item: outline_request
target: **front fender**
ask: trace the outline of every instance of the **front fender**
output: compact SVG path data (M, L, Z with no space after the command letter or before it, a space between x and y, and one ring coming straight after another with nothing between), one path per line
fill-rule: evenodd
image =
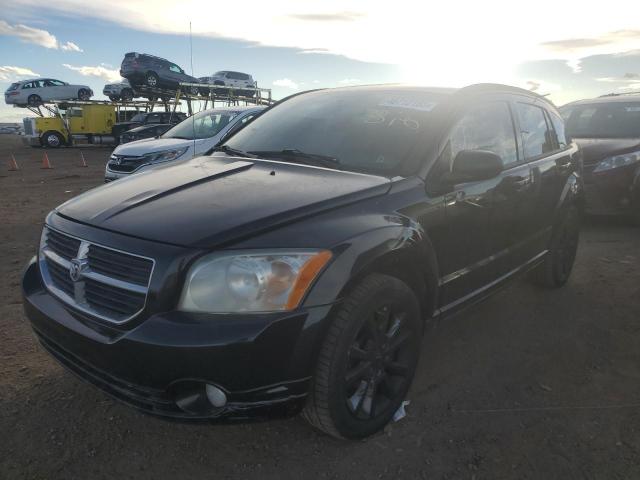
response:
M437 260L431 243L420 224L405 217L395 217L395 224L367 231L342 242L334 250L334 258L328 267L321 275L304 302L305 306L323 305L333 303L340 300L346 288L353 280L361 277L365 274L377 270L376 266L387 265L390 260L407 272L418 274L424 283L429 296L429 305L434 307L438 282L437 278L438 271Z
M571 205L575 205L579 208L580 212L584 212L585 202L584 184L582 176L578 172L574 172L567 178L555 210L555 220L559 217L560 213L566 210Z

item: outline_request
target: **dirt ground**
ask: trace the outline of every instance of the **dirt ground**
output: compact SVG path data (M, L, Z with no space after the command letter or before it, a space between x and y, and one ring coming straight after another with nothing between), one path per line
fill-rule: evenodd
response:
M43 150L21 147L18 137L2 135L0 141L0 362L0 479L203 478L264 478L553 479L638 479L640 470L640 230L612 220L589 220L583 231L576 267L569 283L561 291L541 291L521 279L486 302L455 317L434 324L425 337L420 365L411 393L407 417L373 438L358 442L340 442L312 431L300 418L236 425L181 424L153 418L121 405L65 371L36 344L22 310L20 292L21 269L35 252L45 214L63 201L101 183L108 148L83 148L88 168L81 168L79 149L48 150L53 170L40 169ZM6 170L12 150L21 169L15 172Z

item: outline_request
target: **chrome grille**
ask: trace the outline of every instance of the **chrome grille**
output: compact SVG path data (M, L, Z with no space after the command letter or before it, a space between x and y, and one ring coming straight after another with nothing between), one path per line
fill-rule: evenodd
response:
M108 163L108 168L112 171L119 172L130 173L149 162L149 158L142 156L129 156L112 154Z
M124 252L76 238L45 226L41 243L39 259L42 278L49 291L66 303L88 314L113 323L123 323L134 317L144 308L154 264L152 259Z

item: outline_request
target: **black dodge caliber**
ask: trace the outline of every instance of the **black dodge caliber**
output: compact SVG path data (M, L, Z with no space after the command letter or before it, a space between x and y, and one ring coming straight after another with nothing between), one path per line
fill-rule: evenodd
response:
M147 172L90 191L67 202L48 214L38 253L27 268L23 282L25 310L42 345L64 366L118 399L152 414L187 419L240 419L301 411L310 424L335 437L366 437L384 427L405 398L413 378L426 320L451 314L489 294L517 274L529 270L537 283L556 288L567 282L576 254L583 201L580 150L565 138L561 117L550 102L530 92L500 85L477 85L457 90L388 86L358 87L315 91L293 96L271 107L207 156Z

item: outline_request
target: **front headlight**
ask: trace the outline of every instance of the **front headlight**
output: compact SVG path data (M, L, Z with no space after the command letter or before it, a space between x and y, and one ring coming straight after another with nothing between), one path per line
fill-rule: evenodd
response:
M188 149L187 147L180 149L176 149L150 153L143 156L147 159L145 163L158 163L175 160L184 154Z
M599 162L595 169L594 168L594 173L605 171L613 169L630 165L640 161L640 151L617 155L606 158Z
M242 254L211 254L199 259L191 268L187 276L178 308L183 311L217 313L289 311L297 307L313 281L332 256L331 252L324 250L320 251L263 252Z

